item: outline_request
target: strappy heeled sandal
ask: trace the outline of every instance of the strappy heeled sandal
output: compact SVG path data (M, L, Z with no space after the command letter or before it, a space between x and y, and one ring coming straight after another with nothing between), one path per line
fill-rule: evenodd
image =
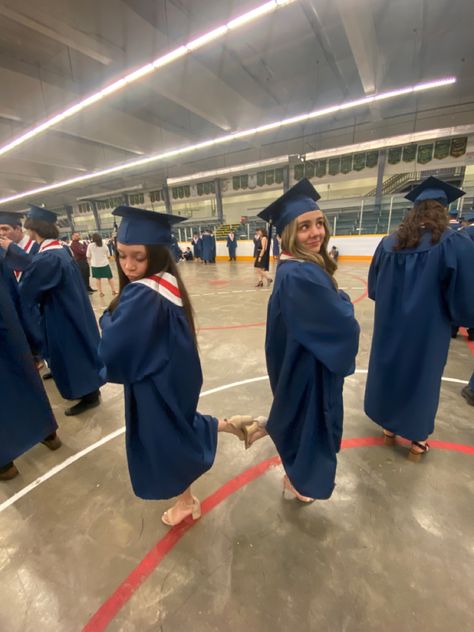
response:
M188 517L191 516L194 521L198 520L201 516L201 507L200 502L197 498L193 496L192 504L179 501L172 507L163 513L162 518L162 522L166 525L172 527L179 524Z
M294 487L286 474L283 478L283 496L286 498L295 498L299 501L303 503L307 504L311 503L315 501L315 499L301 495Z
M384 445L388 446L392 446L395 444L396 440L396 434L393 433L384 429L383 432L384 441Z
M412 441L410 449L408 455L408 459L413 462L419 462L422 456L426 455L430 448L429 443L423 444L416 441Z

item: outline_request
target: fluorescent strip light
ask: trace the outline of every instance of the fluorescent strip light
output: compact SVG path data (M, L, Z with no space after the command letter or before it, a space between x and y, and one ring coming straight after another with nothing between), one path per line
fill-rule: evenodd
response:
M0 148L0 156L5 154L36 136L67 119L95 103L153 72L195 51L209 43L225 36L229 31L237 29L262 16L295 2L297 0L272 0L260 6L198 37L143 66L131 72L86 98L71 106L62 112L44 121Z
M370 104L376 101L436 88L455 83L456 78L452 77L415 85L396 90L386 92L341 104L306 113L250 129L225 135L214 139L210 139L196 144L190 145L121 164L102 170L55 183L1 199L0 204L11 202L68 186L92 180L139 167L144 165L161 161L181 155L186 154L216 145L267 132L267 131L321 117L333 113Z

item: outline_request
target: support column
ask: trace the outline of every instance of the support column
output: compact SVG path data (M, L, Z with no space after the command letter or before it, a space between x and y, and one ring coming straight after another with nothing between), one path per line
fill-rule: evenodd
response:
M283 193L287 192L289 188L289 165L288 165L284 167L283 168Z
M169 190L167 183L163 183L162 192L164 202L166 211L166 213L171 214L172 214L172 208Z
M215 189L216 209L217 219L220 224L224 223L223 207L222 200L221 183L219 178L215 178Z
M66 205L65 208L70 227L72 232L75 232L75 227L73 217L73 207L71 206Z
M96 223L96 227L99 232L101 229L101 225L100 218L97 206L97 202L94 200L90 200L89 204L90 203L92 207L92 212Z
M375 207L379 212L381 208L382 199L382 195L383 179L385 167L386 157L386 150L384 149L379 151L377 179L375 198Z

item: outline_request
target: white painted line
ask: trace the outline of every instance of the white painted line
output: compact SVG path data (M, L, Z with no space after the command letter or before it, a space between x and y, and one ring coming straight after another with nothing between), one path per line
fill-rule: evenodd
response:
M67 467L85 456L94 450L109 442L113 439L121 435L125 432L125 426L122 427L107 435L98 441L68 458L63 462L55 466L45 474L37 478L31 483L5 501L0 506L0 514L37 487L63 470ZM247 384L267 380L269 376L265 375L227 384L202 392L200 397L204 397L226 390ZM443 377L442 381L452 382L462 384L468 384L467 380ZM363 369L356 369L355 374L367 374L369 370Z

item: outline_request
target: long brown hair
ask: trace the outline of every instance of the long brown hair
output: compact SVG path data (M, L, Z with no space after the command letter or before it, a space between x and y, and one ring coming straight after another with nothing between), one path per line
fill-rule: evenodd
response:
M334 278L334 274L337 268L335 261L329 257L327 250L328 243L330 238L330 228L327 219L323 213L323 220L325 231L325 235L319 253L313 252L301 245L297 239L298 227L298 218L296 218L286 226L282 233L281 240L282 251L287 252L296 258L310 261L320 266L328 273L337 288L337 284Z
M397 251L410 248L415 248L420 242L423 230L427 229L431 230L431 242L433 245L439 242L441 236L448 226L448 218L446 208L440 202L433 200L425 200L415 205L404 219L396 232L397 238L397 242L393 249Z
M193 308L187 291L178 271L176 264L168 248L162 245L144 245L147 256L147 268L144 276L146 277L164 272L171 274L176 278L180 292L184 310L191 330L194 341L197 347L197 341ZM111 302L108 310L112 313L117 307L119 303L121 294L123 290L130 282L122 270L118 250L115 254L119 280L119 293Z
M101 235L97 233L94 233L92 236L92 240L98 247L102 247L103 243Z

